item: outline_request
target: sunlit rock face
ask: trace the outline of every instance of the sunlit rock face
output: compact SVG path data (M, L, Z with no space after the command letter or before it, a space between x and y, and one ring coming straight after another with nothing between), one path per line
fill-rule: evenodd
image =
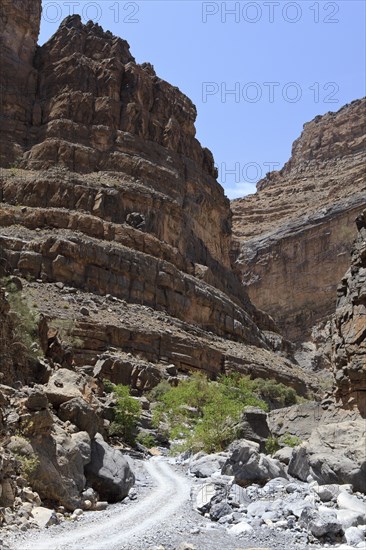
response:
M258 190L256 194L232 201L234 238L236 242L234 249L241 278L254 304L271 315L287 338L300 342L309 340L313 326L324 321L335 311L337 286L349 264L349 256L356 233L354 220L366 206L365 162L364 151L366 136L364 121L366 105L366 99L353 101L336 112L319 116L305 125L301 136L294 142L290 159L280 171L271 173L258 183Z

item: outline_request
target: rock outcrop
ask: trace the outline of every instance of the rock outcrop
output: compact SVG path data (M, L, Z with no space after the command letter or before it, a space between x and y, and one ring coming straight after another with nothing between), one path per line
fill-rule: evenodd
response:
M328 411L325 411L317 427L313 429L309 439L294 449L289 465L289 474L305 481L310 474L320 485L329 484L351 484L354 491L366 492L366 451L365 447L366 429L366 422L358 415L348 413L339 408L332 408Z
M1 116L0 155L0 166L8 166L19 160L27 143L32 124L33 107L37 86L37 72L34 67L34 61L40 25L41 5L41 0L20 0L16 2L5 0L0 5L0 63L1 69L0 76Z
M364 122L365 116L366 98L344 106L337 112L319 116L304 126L304 131L293 145L291 158L280 171L267 174L266 178L258 183L256 194L232 202L233 218L233 229L236 241L237 268L254 304L271 315L288 339L299 342L309 340L313 326L325 320L334 312L337 286L348 266L350 252L355 235L354 220L362 211L366 205L365 160L364 152L366 131Z
M345 275L338 289L337 307L335 316L333 334L333 356L334 372L337 389L336 397L346 409L357 409L362 416L366 418L366 209L357 219L358 237L353 247L351 266Z

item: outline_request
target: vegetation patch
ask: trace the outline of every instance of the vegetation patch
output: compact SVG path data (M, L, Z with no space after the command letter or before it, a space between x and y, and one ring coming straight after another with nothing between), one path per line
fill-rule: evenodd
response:
M7 297L10 307L10 314L13 320L13 340L12 344L15 353L26 356L36 358L41 354L39 342L38 323L38 313L33 311L17 286L10 278L6 278L1 281L7 292Z
M154 407L153 422L156 428L166 424L170 439L175 440L172 450L177 452L188 449L197 452L201 450L209 453L224 450L237 436L237 424L243 412L244 408L251 405L267 410L268 406L252 389L252 384L249 378L238 375L222 376L217 382L210 381L204 374L196 373L188 379L181 381L177 387L170 387L164 382L160 383L150 394L150 400L158 401Z
M116 402L114 419L109 428L109 435L118 437L122 439L127 443L132 445L135 444L137 427L141 414L141 404L130 395L129 386L116 385L109 382L108 384L104 380L105 389L108 391L113 392L116 398Z

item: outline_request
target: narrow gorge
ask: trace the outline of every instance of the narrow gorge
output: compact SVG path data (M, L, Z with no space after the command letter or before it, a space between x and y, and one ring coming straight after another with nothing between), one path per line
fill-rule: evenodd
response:
M366 529L366 469L365 444L366 384L366 268L365 98L306 123L286 166L258 183L258 193L230 202L220 184L212 153L196 139L196 106L179 89L158 77L151 63L137 64L126 41L93 22L83 23L79 15L68 16L45 44L37 46L42 11L41 0L3 2L0 14L0 76L1 98L0 176L0 546L7 550L34 548L133 550L209 550L263 548L285 550L322 547L363 548Z

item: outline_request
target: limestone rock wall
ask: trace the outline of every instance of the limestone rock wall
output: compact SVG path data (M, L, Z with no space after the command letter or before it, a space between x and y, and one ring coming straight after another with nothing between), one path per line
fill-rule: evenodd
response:
M8 275L14 273L33 282L38 291L35 303L40 314L73 325L80 312L72 307L74 296L93 319L87 330L76 335L72 345L79 366L96 364L100 355L131 353L153 363L173 363L182 370L202 369L214 376L227 370L240 370L254 376L275 377L305 393L310 381L290 358L290 345L275 333L272 318L253 307L231 264L231 214L229 202L217 181L212 154L200 145L195 136L196 109L190 100L175 87L160 79L150 64L137 65L126 42L91 22L84 25L78 15L65 19L53 37L36 51L32 61L38 86L32 100L32 116L22 139L16 134L9 141L23 154L17 166L4 162L0 180L0 259ZM109 297L120 305L121 311L116 319L103 318L97 302L108 303ZM141 313L132 326L123 305L124 301ZM52 298L50 287L71 289L67 296ZM175 323L183 323L184 327L178 337L174 329ZM158 330L157 312L166 322ZM6 104L3 111L10 119L14 118ZM84 347L80 350L74 343L80 339ZM32 36L38 34L38 26L33 26Z
M281 171L272 173L259 183L257 193L232 202L233 217L234 251L238 271L251 299L256 306L272 315L286 337L299 342L309 340L313 326L324 320L334 312L337 285L348 265L348 260L355 234L354 218L364 210L366 202L365 162L364 147L366 137L365 118L366 100L362 99L345 106L337 112L317 117L305 126L302 135L294 143L291 158Z
M32 113L37 84L37 72L34 67L34 60L40 24L41 0L18 0L14 2L10 0L2 0L0 8L0 99L1 122L0 145L0 166L9 166L20 159L28 142L30 129L32 125Z
M333 351L332 358L334 366L334 372L337 389L336 396L345 408L357 408L364 417L366 416L366 209L357 219L358 237L353 248L351 266L343 278L338 288L337 306L334 324L333 337Z

